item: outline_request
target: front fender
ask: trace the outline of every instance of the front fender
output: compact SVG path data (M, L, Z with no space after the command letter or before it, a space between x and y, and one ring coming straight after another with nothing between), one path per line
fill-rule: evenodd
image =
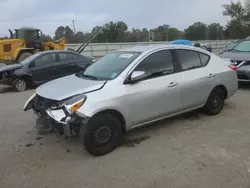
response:
M97 103L95 104L87 105L83 104L83 106L79 108L76 112L76 114L83 118L90 117L91 117L98 113L102 111L109 110L114 110L120 112L122 114L123 114L122 110L118 107L120 105L111 104L107 105L106 103Z

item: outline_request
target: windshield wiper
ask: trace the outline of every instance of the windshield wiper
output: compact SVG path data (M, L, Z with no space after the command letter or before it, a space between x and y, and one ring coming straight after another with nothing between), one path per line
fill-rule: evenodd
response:
M83 74L82 77L88 78L94 80L98 80L98 78L94 76L90 75Z

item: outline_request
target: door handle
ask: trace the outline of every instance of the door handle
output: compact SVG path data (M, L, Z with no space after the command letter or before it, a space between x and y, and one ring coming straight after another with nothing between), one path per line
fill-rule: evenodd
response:
M173 82L172 82L170 83L169 83L168 87L173 87L177 86L177 83Z
M213 73L209 74L208 78L214 78L215 76L215 74L211 74Z

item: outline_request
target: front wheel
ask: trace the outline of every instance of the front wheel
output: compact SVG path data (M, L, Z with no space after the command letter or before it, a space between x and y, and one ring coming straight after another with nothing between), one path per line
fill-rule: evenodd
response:
M215 88L210 94L208 98L205 106L204 109L205 110L207 114L212 115L216 115L220 113L223 108L225 99L225 96L223 90L220 88Z
M12 87L13 87L15 91L20 92L24 91L24 89L25 91L27 87L27 83L24 79L20 78L15 79L12 83Z
M112 115L108 113L103 113L105 114L100 114L93 117L90 120L87 124L84 132L84 145L87 151L93 155L98 156L104 155L109 153L113 151L120 143L122 139L122 130L120 121L115 117Z

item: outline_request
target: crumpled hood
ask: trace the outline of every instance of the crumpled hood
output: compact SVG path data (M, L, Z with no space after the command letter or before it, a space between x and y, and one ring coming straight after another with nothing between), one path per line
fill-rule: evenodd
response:
M7 71L14 70L21 68L23 66L20 64L13 64L11 65L6 65L0 66L0 73Z
M225 52L219 56L222 58L226 58L231 60L240 61L244 61L248 60L246 61L250 60L250 53L248 52Z
M70 76L63 77L46 83L42 85L36 89L36 93L42 97L54 100L59 100L59 101L64 99L78 94L82 94L91 91L100 89L106 82L106 81L87 80L87 79L80 78L74 75L70 75Z

